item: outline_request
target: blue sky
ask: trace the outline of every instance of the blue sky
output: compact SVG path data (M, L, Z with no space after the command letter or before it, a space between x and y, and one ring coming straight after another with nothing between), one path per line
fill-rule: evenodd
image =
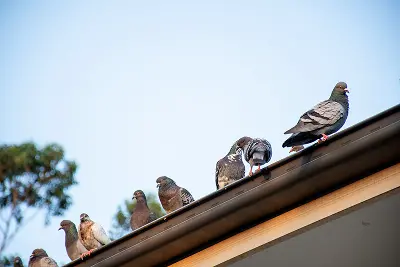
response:
M227 153L233 142L244 135L269 139L273 147L273 162L287 156L289 150L280 147L288 136L282 134L295 124L301 114L319 102L328 98L335 83L341 80L347 82L350 90L350 114L344 129L400 102L400 4L396 1L355 1L215 1L83 1L0 1L0 143L17 143L32 140L40 145L56 141L65 148L68 158L78 161L77 186L72 189L74 204L63 217L53 219L51 226L43 227L42 213L19 233L7 252L21 254L26 261L34 247L42 247L58 262L69 262L64 246L64 233L57 231L61 219L70 219L78 223L80 213L85 212L108 230L117 207L137 189L156 191L156 177L167 175L191 192L197 199L215 190L214 174L216 161Z

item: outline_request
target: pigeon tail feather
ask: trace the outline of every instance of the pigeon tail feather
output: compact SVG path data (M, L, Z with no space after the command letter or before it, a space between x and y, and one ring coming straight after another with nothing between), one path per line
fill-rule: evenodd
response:
M257 165L262 165L266 163L266 158L265 160L264 153L262 152L257 151L253 154L252 159L252 161L254 165L259 166Z
M286 134L295 133L293 132L297 129L296 128L298 125L295 126L283 133Z
M314 135L309 133L310 132L302 132L294 134L285 141L282 146L283 148L286 147L291 147L305 144L310 143L320 138L319 137L319 136Z

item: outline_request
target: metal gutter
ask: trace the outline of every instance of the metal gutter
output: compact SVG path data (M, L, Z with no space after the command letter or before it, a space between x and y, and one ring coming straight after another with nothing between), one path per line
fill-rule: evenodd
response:
M223 189L214 192L200 199L181 209L159 219L99 249L83 261L77 260L64 266L96 266L100 267L113 266L163 266L213 244L247 228L276 216L375 172L400 162L400 104L389 109L330 137L325 143L312 146L296 154L274 163L265 168L259 174L241 180Z

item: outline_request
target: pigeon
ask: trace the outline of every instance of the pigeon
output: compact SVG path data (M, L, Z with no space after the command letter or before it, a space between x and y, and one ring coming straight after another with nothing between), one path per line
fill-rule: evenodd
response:
M103 246L111 242L110 238L107 235L105 231L101 225L91 220L89 216L85 213L80 214L79 237L84 247L89 251L82 254L82 257L90 255L94 250Z
M245 165L243 164L241 152L243 150L237 146L237 142L236 141L226 156L219 160L216 164L216 171L215 178L216 186L217 190L226 186L244 177L245 173Z
M282 147L292 147L290 152L297 152L304 148L303 144L307 144L316 140L320 143L325 141L328 139L328 135L335 133L344 125L348 115L349 107L349 103L347 94L349 91L345 82L338 82L335 86L329 99L322 102L317 105L312 109L304 113L300 118L297 124L292 128L286 131L284 134L292 133L292 136L283 143Z
M237 140L237 146L242 149L245 159L250 165L249 177L253 174L252 170L254 165L258 167L257 171L260 171L261 166L267 163L271 160L272 154L272 147L270 143L266 140L261 138L252 138L245 136Z
M172 212L194 201L193 197L186 189L179 186L175 183L172 179L165 176L160 176L156 181L158 189L158 193L160 201L163 207L167 214Z
M84 247L79 238L78 232L76 227L74 223L72 221L68 220L64 220L62 221L61 221L59 230L63 229L65 233L65 245L67 253L67 254L72 261L78 258L83 254L89 251Z
M48 255L45 250L39 248L34 250L30 256L30 259L28 265L28 267L58 267L57 263L51 258Z
M135 191L132 199L136 199L137 203L135 208L133 211L130 221L131 228L133 231L157 219L157 218L156 214L152 212L149 208L147 204L146 196L142 190L139 190Z
M18 256L14 258L14 267L22 267L24 266L22 262L22 259Z

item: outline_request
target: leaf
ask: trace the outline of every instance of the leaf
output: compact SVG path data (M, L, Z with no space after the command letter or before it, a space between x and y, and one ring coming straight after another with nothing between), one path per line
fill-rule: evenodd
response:
M75 177L75 173L77 169L77 164L73 161L66 160L64 150L61 146L55 143L49 144L40 150L33 142L28 142L18 145L0 145L0 208L12 211L11 216L0 221L4 223L11 223L12 219L17 226L23 223L25 218L24 216L27 209L36 209L45 211L45 224L49 223L52 217L63 215L72 203L72 199L68 192L71 187L77 184ZM0 240L0 255L5 244L7 244L7 240Z

